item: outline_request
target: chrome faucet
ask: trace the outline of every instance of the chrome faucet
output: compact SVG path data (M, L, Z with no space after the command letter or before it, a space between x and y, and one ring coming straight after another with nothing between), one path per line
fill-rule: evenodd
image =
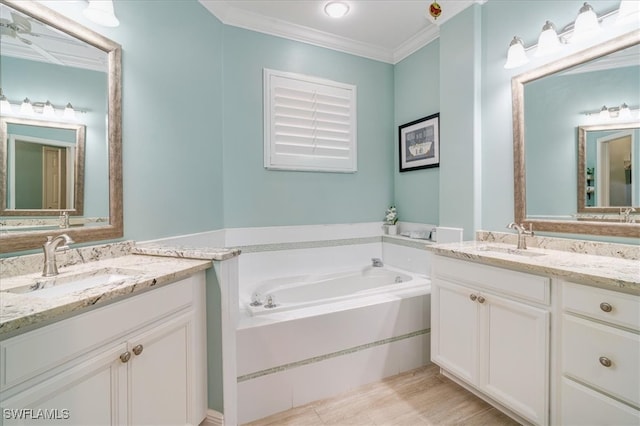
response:
M58 275L58 272L55 255L56 251L69 249L68 245L75 242L66 234L62 234L56 237L48 236L47 239L43 246L44 256L44 264L42 276L46 277Z
M375 267L382 267L384 266L383 261L379 258L372 258L372 266Z
M532 229L532 225L531 223L528 232L524 227L524 225L519 225L513 222L506 226L510 229L514 229L518 232L517 249L522 249L522 250L526 249L526 235L534 236Z
M631 213L636 211L634 207L630 207L623 210L623 208L620 208L620 221L626 223L631 223Z

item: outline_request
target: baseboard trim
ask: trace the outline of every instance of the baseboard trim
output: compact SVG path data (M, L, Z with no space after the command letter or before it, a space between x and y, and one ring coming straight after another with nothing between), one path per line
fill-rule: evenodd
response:
M207 415L204 421L199 426L224 426L224 418L223 414L215 410L209 409L207 411Z

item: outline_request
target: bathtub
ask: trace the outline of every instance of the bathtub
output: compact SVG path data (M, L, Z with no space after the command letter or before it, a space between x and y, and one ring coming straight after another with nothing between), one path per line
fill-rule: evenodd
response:
M407 291L416 290L427 293L430 289L430 280L426 277L389 267L376 267L368 266L363 268L327 274L289 276L266 280L258 283L251 297L251 301L246 303L246 310L250 316L262 315L320 305L383 294L399 295Z
M430 279L426 276L390 267L368 267L346 269L342 272L288 276L256 282L252 289L262 301L272 298L276 307L250 306L251 290L245 294L236 334L239 423L246 423L290 408L333 396L350 389L425 365L430 359Z

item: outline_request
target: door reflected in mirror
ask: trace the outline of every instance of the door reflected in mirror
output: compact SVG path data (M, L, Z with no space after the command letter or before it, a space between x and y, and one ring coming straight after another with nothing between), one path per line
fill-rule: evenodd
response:
M603 212L619 213L620 208L638 207L640 203L640 169L638 165L640 161L640 126L637 122L636 123L618 124L583 126L578 127L579 147L579 197L578 202L579 212Z
M6 145L6 164L1 168L5 177L6 186L2 188L2 197L6 203L6 207L0 214L5 215L15 212L21 214L20 210L54 210L57 214L62 210L68 211L70 215L82 215L84 186L84 160L85 126L79 125L6 119L2 119L2 132Z

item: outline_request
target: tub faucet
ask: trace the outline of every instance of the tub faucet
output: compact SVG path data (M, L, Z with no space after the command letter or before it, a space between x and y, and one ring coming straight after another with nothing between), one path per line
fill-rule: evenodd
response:
M526 235L534 236L532 229L532 225L531 223L528 232L524 227L524 225L519 225L513 222L506 226L510 229L514 229L518 232L517 249L522 249L522 250L526 249Z
M384 265L381 259L379 258L372 258L372 266L375 267L383 267Z
M75 242L66 234L62 234L56 237L48 236L47 239L43 246L44 256L44 264L42 276L46 277L58 275L58 272L55 255L56 251L69 249L68 245Z

